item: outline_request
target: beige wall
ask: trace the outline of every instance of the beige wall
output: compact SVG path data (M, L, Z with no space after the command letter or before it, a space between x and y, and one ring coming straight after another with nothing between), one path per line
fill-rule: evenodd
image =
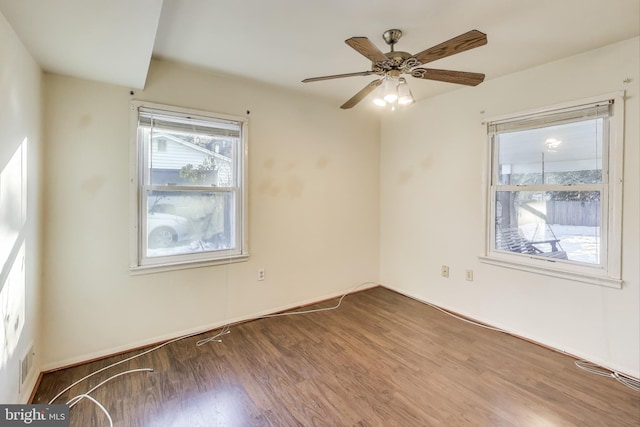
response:
M514 74L488 81L477 87L464 89L423 101L403 113L387 117L381 124L381 279L384 284L413 297L440 305L540 342L639 377L640 343L639 198L640 188L639 119L640 115L639 62L640 42L637 38ZM623 289L614 289L543 276L479 263L478 256L483 252L486 131L482 124L485 118L603 94L622 90L626 91L623 234ZM450 265L450 276L447 280L439 275L442 264ZM474 269L474 282L465 281L465 269Z
M29 54L6 21L0 13L0 343L0 403L26 403L39 371L41 347L39 343L40 259L41 246L40 237L42 139L41 141L42 75L39 67ZM19 388L19 362L26 354L32 343L36 352L33 368L23 387Z
M130 96L129 89L55 75L45 76L45 109L47 145L44 281L45 287L44 368L51 368L197 330L341 294L362 282L378 279L379 139L379 118L356 110L345 112L333 105L255 82L153 60L145 90ZM129 271L129 106L132 99L149 101L240 116L249 116L249 196L250 260L246 263L132 276ZM266 281L257 282L257 269L266 269Z

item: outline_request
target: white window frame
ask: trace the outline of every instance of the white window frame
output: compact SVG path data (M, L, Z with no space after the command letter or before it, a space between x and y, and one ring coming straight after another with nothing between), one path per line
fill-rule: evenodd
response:
M132 101L130 109L130 250L130 272L137 273L158 272L200 267L246 261L249 257L248 202L248 170L248 118L233 116L192 109L142 101ZM145 244L147 237L142 235L143 223L146 219L146 204L143 195L143 191L153 186L144 186L143 174L145 158L138 135L139 114L141 109L152 110L179 117L194 117L216 121L230 121L238 123L241 128L241 136L236 163L238 184L229 190L236 193L236 202L235 231L237 247L233 249L162 257L145 257ZM176 185L175 190L183 188Z
M544 275L615 288L622 288L621 270L623 169L624 103L624 92L616 92L522 112L489 118L485 119L487 142L485 201L485 254L479 257L481 262L490 264ZM594 105L607 102L612 102L612 111L609 121L609 143L608 148L603 147L603 152L609 153L603 157L603 191L601 203L601 251L603 255L601 265L593 266L580 263L495 250L495 203L498 185L493 185L497 163L494 142L491 136L490 126L497 123L535 118L559 113L583 106ZM553 188L537 186L528 186L518 191L554 190Z

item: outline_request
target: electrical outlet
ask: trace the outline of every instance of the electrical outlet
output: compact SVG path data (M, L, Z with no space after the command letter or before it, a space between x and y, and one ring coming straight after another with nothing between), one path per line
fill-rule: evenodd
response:
M262 268L258 270L257 276L257 280L260 281L264 281L265 279L265 270L266 269Z
M473 281L473 270L469 269L467 269L466 272L466 276L465 276L467 281Z
M441 271L441 275L446 278L450 277L449 276L449 266L446 265L442 265Z

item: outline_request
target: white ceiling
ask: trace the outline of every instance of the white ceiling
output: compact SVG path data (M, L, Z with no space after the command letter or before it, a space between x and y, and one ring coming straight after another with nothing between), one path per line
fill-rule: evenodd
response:
M640 35L640 0L446 0L331 0L315 1L293 0L251 0L233 1L209 0L0 0L0 11L44 70L134 88L144 88L151 56L197 65L222 73L236 75L328 98L339 106L377 76L355 77L302 84L303 78L370 70L370 62L343 42L351 36L366 36L385 52L389 50L380 36L386 29L399 28L405 33L395 49L415 53L475 28L487 34L488 45L431 63L429 67L486 73L487 80ZM460 86L442 82L409 80L415 98L420 99L455 89Z

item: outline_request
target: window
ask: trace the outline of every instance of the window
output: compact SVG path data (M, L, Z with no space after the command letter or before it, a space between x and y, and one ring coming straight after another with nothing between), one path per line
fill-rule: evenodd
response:
M501 265L593 283L620 287L622 144L623 95L592 99L533 112L488 121L488 133L490 149L490 171L488 196L487 253L483 260Z
M132 170L132 245L131 268L174 268L188 264L197 265L246 259L248 255L247 249L245 168L247 119L140 102L132 102L132 156L134 160Z

